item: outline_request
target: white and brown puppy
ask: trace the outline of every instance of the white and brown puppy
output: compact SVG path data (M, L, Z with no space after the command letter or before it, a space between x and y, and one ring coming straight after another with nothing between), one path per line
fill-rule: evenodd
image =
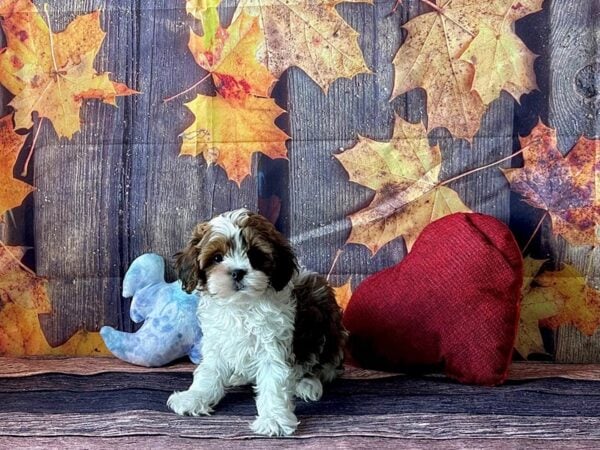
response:
M314 273L299 270L295 256L287 240L263 217L243 209L225 213L197 226L187 247L176 255L175 265L186 292L197 290L200 296L198 314L203 333L201 344L202 360L194 373L193 383L188 390L171 394L167 405L177 413L183 415L209 414L224 395L228 386L251 383L255 385L258 416L251 426L254 432L266 435L290 435L299 424L294 412L294 395L305 400L319 400L323 390L322 382L331 381L339 373L343 358L343 347L347 334L341 323L341 312L325 279Z

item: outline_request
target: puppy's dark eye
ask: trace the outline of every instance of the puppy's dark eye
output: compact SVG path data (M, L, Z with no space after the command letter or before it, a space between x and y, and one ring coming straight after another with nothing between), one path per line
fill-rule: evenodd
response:
M214 255L212 259L214 263L218 263L217 264L223 261L223 255L219 253L218 253Z

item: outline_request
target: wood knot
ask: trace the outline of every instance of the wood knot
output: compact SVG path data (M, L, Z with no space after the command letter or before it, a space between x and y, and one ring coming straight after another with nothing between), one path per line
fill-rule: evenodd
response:
M595 62L580 69L575 76L575 87L578 94L587 99L596 99L600 94L600 62Z

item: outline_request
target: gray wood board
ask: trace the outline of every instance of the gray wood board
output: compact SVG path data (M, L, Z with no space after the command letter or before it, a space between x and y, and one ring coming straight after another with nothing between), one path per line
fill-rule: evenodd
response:
M97 102L85 102L82 113L82 130L70 141L58 138L48 120L44 121L35 153L34 164L34 185L38 188L34 195L35 210L34 229L37 274L49 278L53 312L40 317L46 336L51 344L61 343L82 326L94 331L109 317L121 314L118 299L120 290L122 225L119 213L123 206L123 183L126 151L121 144L127 140L127 123L132 99L118 99L117 108ZM101 23L108 32L95 65L99 72L110 71L114 80L128 83L129 66L132 59L131 46L122 44L129 41L132 28L132 10L119 6L106 8L104 1L69 1L52 1L48 5L51 27L55 31L61 30L78 15L102 8Z
M599 117L600 98L596 90L598 85L597 77L600 73L598 43L600 24L600 2L585 0L563 1L555 0L546 5L549 9L549 73L550 81L548 115L549 125L557 130L559 148L564 155L571 149L582 135L588 138L600 138L600 122ZM585 276L588 284L595 289L600 289L600 249L589 246L575 246L552 234L549 220L546 220L543 232L542 243L552 256L557 269L564 263L572 264ZM557 362L568 362L581 363L600 361L600 330L592 337L585 336L573 326L567 325L559 328L555 337L556 352L555 357Z
M372 6L361 4L342 4L337 10L360 34L359 41L372 74L361 74L352 79L338 79L326 94L299 69L290 70L288 85L291 135L290 154L289 204L286 210L288 232L299 251L301 259L308 268L327 274L338 249L344 249L331 277L334 284L342 284L352 274L354 287L366 276L400 261L406 252L401 237L384 246L373 258L366 247L354 244L344 245L351 229L348 215L368 205L374 193L368 189L349 182L346 172L333 155L352 146L359 135L382 141L389 140L393 131L394 111L409 121L426 121L423 90L415 90L390 101L394 74L392 60L403 39L401 23L427 10L420 1L406 1L396 14L390 14L394 2L379 2ZM513 101L504 93L501 98L492 104L482 120L482 126L471 147L465 140L453 140L446 130L436 129L430 133L431 142L441 144L444 159L441 181L512 154L512 135ZM451 183L468 206L475 211L491 214L508 223L510 214L510 194L504 178L497 168L492 168Z
M133 327L128 317L129 301L120 297L122 276L131 261L142 253L154 251L168 258L185 243L194 224L219 212L243 206L256 209L256 187L253 177L244 181L241 189L226 179L223 169L206 166L202 158L179 157L180 134L193 118L182 104L200 93L211 93L210 82L165 105L162 99L182 91L204 76L187 49L188 29L194 23L182 5L173 7L171 2L122 2L108 5L98 1L76 2L52 2L49 7L53 30L60 30L77 15L102 8L101 21L107 35L95 64L98 70L111 72L112 79L125 83L143 94L117 99L117 109L95 101L84 104L82 130L70 141L58 138L45 120L35 155L35 209L34 228L37 272L50 279L50 292L53 303L53 314L40 317L48 340L53 344L61 343L82 326L93 331L106 323L127 330Z

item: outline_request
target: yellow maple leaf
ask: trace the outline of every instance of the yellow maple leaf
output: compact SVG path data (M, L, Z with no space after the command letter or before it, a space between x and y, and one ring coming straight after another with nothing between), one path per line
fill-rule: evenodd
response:
M576 245L594 245L600 243L600 141L581 138L565 157L558 149L556 131L539 122L529 135L520 139L523 150L524 167L502 170L512 189L524 196L526 202L534 207L546 210L551 217L553 233L561 235L570 243Z
M526 0L516 3L512 0L492 0L485 2L478 0L440 0L437 6L438 10L418 16L403 25L409 34L393 60L395 70L394 97L415 88L424 88L427 94L428 129L445 126L454 136L471 140L479 127L480 121L488 103L500 94L500 89L506 89L514 95L526 92L535 83L529 80L522 81L503 69L492 69L502 71L505 77L501 86L497 83L486 87L480 86L490 66L486 66L487 58L482 57L480 48L485 40L485 32L477 39L480 28L492 29L495 35L504 36L502 42L511 42L510 47L515 49L514 41L518 39L512 30L514 21L540 9L542 0ZM467 56L478 56L477 61L461 56L475 39L475 46ZM478 76L475 87L472 81ZM528 75L533 75L533 71L526 71ZM505 62L495 59L496 64ZM530 61L522 61L526 66ZM520 69L517 74L523 74Z
M358 44L358 33L349 26L337 12L335 8L339 3L366 3L371 4L373 0L241 0L235 13L234 18L245 12L259 18L261 27L265 35L267 50L262 61L274 76L279 78L284 71L292 66L298 66L308 75L326 92L333 81L341 77L350 78L360 73L370 73Z
M193 156L202 155L208 164L217 164L225 170L229 178L240 185L244 178L250 174L253 152L261 152L271 158L287 158L285 142L289 137L274 124L275 119L284 112L272 99L248 96L238 101L223 98L218 93L215 97L200 95L186 105L194 115L196 119L182 134L183 141L180 154Z
M6 246L0 242L0 355L5 356L61 355L68 356L106 356L110 355L99 334L95 332L79 331L61 346L53 347L49 345L40 326L38 314L51 313L51 303L47 293L47 281L43 278L39 277L19 263L25 251L22 247Z
M333 289L337 303L342 310L345 310L352 296L351 277L347 282L340 286L336 287L334 285Z
M190 30L190 37L188 46L198 64L211 73L217 90L225 98L235 97L240 98L250 95L268 97L273 84L276 80L265 66L258 62L265 49L264 44L264 36L259 26L258 18L241 13L228 28L217 27L214 36L206 34L199 36Z
M186 12L191 15L195 18L204 22L206 13L211 9L216 9L222 0L186 0Z
M15 109L15 128L30 128L32 124L32 114L35 110L40 117L48 118L53 124L58 135L70 138L80 129L80 110L84 99L94 98L114 105L116 96L136 93L124 85L110 81L107 73L98 74L92 66L105 35L100 26L98 12L80 16L70 23L64 31L57 33L51 31L38 12L36 7L28 0L3 1L0 7L1 24L7 38L7 46L0 54L0 82L15 96L9 104Z
M483 24L479 29L477 36L473 39L461 57L462 60L471 62L475 70L472 86L479 95L486 106L497 98L502 90L506 90L518 101L522 95L538 88L534 70L534 61L536 57L513 32L498 33Z
M470 212L469 208L463 203L455 191L439 183L439 175L441 167L441 154L439 146L429 146L425 128L421 123L411 124L397 117L391 142L380 142L359 136L359 141L354 147L336 156L349 174L350 180L374 190L375 195L371 203L364 209L351 215L352 230L347 242L366 245L374 255L381 247L399 236L403 236L408 250L426 225L435 220L455 212Z
M11 114L0 118L0 221L2 221L2 215L9 210L20 205L23 201L34 189L31 185L14 178L14 167L17 160L18 154L26 139L26 136L19 135L14 132Z
M535 281L540 287L531 289L539 292L545 298L563 305L557 314L542 321L543 326L554 329L562 325L571 324L588 336L592 336L600 325L600 291L594 289L587 285L585 277L573 266L565 264L562 270L551 272L544 272L536 277Z
M523 268L524 273L522 291L522 299L520 309L519 326L515 344L515 348L520 355L526 359L530 354L535 353L542 354L546 353L543 344L540 328L540 321L558 314L562 306L561 300L556 298L549 298L537 289L531 287L532 283L545 261L528 257L524 259Z

